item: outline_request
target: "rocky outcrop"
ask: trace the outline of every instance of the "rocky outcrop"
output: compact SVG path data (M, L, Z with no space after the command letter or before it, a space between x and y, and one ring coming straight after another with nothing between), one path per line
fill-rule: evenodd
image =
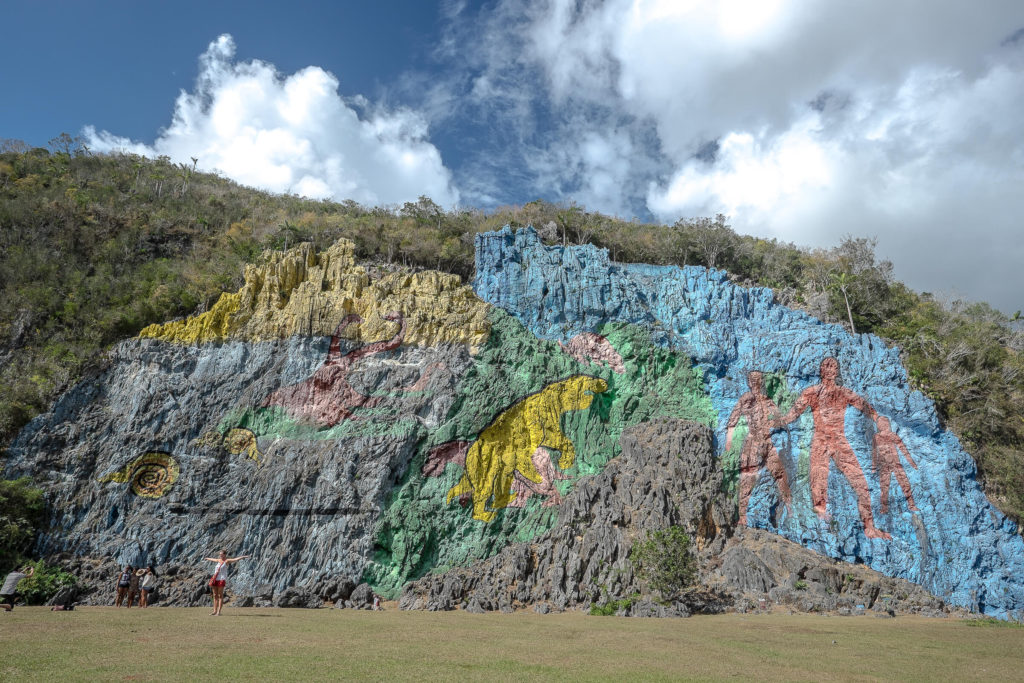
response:
M352 245L344 240L319 254L309 245L267 254L246 272L245 285L199 316L152 327L114 349L106 372L77 385L23 430L9 449L3 476L30 475L45 491L53 517L36 550L83 577L84 601L108 603L119 564L156 564L163 580L158 595L166 605L202 602L212 555L221 549L255 556L233 567L230 593L239 605L365 606L374 593L425 608L512 609L529 604L539 611L612 603L624 614L682 614L769 601L827 610L884 604L929 612L938 604L906 580L947 601L998 616L1018 616L1024 604L1024 541L980 492L971 458L940 425L930 402L909 389L897 353L872 336L855 336L774 304L770 290L737 288L715 270L615 264L594 247L543 247L531 229L478 235L475 293L448 274L382 270L354 265ZM697 540L704 589L667 608L645 597L626 557L639 533L672 525L684 525Z
M545 247L533 230L506 230L477 236L477 274L473 288L482 299L511 313L539 338L565 344L578 335L603 332L617 324L635 324L649 330L653 344L690 356L702 375L715 410L715 446L737 506L750 526L769 530L814 551L914 582L953 604L1001 617L1024 616L1024 542L1015 526L988 501L977 482L974 462L951 433L941 427L932 402L910 388L897 351L872 335L851 335L841 328L775 304L771 290L733 286L723 272L695 267L681 268L610 262L606 250L589 247Z
M720 554L705 563L705 581L718 590L732 594L734 608L740 611L757 611L782 606L798 611L852 614L870 611L882 614L919 614L927 616L941 616L952 611L948 605L919 586L906 580L887 576L861 565L834 560L809 550L777 535L763 530L741 527L726 543Z
M824 557L773 534L756 529L735 528L733 511L722 490L723 472L713 453L711 430L696 423L665 419L628 428L622 435L622 453L599 474L581 480L562 505L555 528L531 542L514 544L490 559L411 582L403 591L399 607L406 609L486 611L510 611L530 607L540 612L601 607L611 604L621 616L686 616L693 612L758 609L779 605L802 611L874 610L884 612L940 614L947 610L943 602L916 585L865 568ZM644 533L676 525L684 526L694 540L701 571L700 585L668 605L649 593L629 558L633 543L646 537Z
M446 416L455 393L455 384L469 362L465 347L404 348L361 359L348 378L363 394L384 397L376 407L330 427L292 420L278 410L259 407L266 395L311 375L327 355L330 339L294 337L277 342L208 344L196 347L145 340L126 341L116 348L108 371L64 395L48 414L36 419L11 446L5 476L28 474L45 489L53 514L51 527L39 540L41 553L84 560L71 565L95 590L83 599L103 604L114 599L108 587L120 564L155 564L165 579L160 592L164 602L192 605L205 599L204 580L214 565L202 560L224 548L230 553L252 553L257 559L236 564L230 581L233 595L278 604L282 592L299 587L322 599L320 588L339 577L358 582L372 553L374 528L388 493L404 474L420 440ZM307 597L291 595L287 604L312 603ZM401 390L423 379L419 392ZM424 377L423 368L442 367Z
M355 264L353 242L341 240L322 252L317 251L306 242L286 252L265 252L260 265L248 265L244 272L245 284L237 293L225 293L209 311L182 321L150 326L141 331L140 337L185 344L199 344L232 340L263 341L288 338L294 335L331 336L339 322L350 314L357 314L364 323L349 330L350 340L367 343L388 337L394 329L385 315L398 312L409 322L404 341L407 345L426 346L461 344L475 350L488 338L487 308L457 276L436 271L383 273L373 278L367 268Z

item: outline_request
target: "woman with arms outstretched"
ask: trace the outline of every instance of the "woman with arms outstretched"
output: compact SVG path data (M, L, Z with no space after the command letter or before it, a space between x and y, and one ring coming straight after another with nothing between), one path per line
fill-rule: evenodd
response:
M207 557L203 560L217 563L209 584L212 590L213 604L213 609L212 616L220 616L223 604L223 598L228 576L228 566L242 559L250 557L250 555L243 555L228 559L226 550L222 550L218 558Z

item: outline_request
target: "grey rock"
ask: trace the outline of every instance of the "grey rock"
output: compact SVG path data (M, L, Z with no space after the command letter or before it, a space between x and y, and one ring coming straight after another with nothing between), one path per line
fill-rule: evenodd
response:
M365 583L361 583L353 590L348 601L356 608L372 607L374 595L371 587Z
M49 606L58 605L63 605L74 602L78 593L76 586L65 586L58 590L50 600L45 603Z
M323 362L331 339L294 337L284 340L256 343L230 342L189 347L152 340L128 340L114 347L107 370L65 392L49 412L34 419L11 444L1 473L6 479L28 474L43 490L54 515L50 529L40 536L35 551L48 559L69 556L77 566L86 604L112 604L112 576L119 564L156 565L163 579L165 605L196 605L210 600L199 586L214 566L201 560L223 549L255 555L233 566L227 594L252 595L257 605L294 586L312 591L321 599L344 599L361 577L373 551L373 531L388 492L404 474L421 438L444 418L450 408L458 379L470 363L465 347L407 347L363 358L348 376L353 386L367 394L387 396L382 417L355 421L335 439L297 438L284 435L257 436L263 464L201 437L238 425L233 417L255 409L273 390L308 378ZM151 450L169 454L178 462L178 478L162 497L153 500L133 494L129 484L100 481ZM401 392L428 366L437 362L447 370L432 373L423 392ZM322 587L334 584L329 595Z
M323 604L323 600L311 592L306 590L295 588L289 588L284 591L275 598L274 602L274 606L279 607L302 608L320 608Z

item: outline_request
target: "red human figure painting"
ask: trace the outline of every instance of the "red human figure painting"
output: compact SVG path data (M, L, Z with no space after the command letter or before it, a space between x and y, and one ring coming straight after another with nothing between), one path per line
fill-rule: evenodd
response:
M750 390L741 396L729 417L727 427L725 449L730 450L734 431L741 417L745 417L748 431L743 443L740 458L739 524L747 525L747 510L750 496L756 484L762 467L766 467L777 484L784 503L788 506L791 500L791 494L784 466L771 438L771 434L776 425L781 411L771 398L764 393L763 372L753 370L747 374L747 382Z
M880 502L880 509L883 514L888 513L889 493L891 476L894 475L905 495L909 510L917 512L910 484L905 471L900 461L901 452L913 468L918 468L905 444L898 435L891 431L891 425L888 418L880 416L876 421L879 428L873 438L873 457L872 464L878 475L881 489Z
M877 423L877 413L865 399L837 382L839 375L839 363L834 357L826 357L820 364L820 383L804 389L789 412L778 422L780 427L796 420L807 410L811 410L814 426L810 450L810 483L812 503L815 511L820 518L829 519L827 508L829 464L833 461L851 486L857 497L860 516L865 528L865 535L870 538L891 539L889 534L875 527L868 484L856 455L845 436L845 417L847 407L853 407Z

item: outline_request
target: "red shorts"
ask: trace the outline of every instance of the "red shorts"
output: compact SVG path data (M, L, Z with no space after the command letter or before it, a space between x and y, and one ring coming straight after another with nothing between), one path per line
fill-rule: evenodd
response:
M223 580L214 580L210 582L210 586L213 587L217 587L221 588L225 587L227 581Z

